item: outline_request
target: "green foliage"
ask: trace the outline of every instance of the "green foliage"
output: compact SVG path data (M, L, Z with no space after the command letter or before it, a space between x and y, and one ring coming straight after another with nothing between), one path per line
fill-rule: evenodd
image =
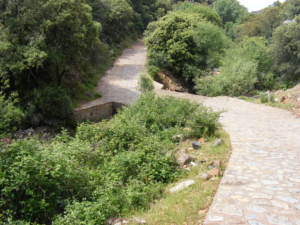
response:
M172 7L171 0L153 0L149 1L125 0L35 0L29 1L18 0L14 1L1 1L0 24L0 80L9 80L10 87L7 91L8 95L13 92L17 92L23 107L30 105L32 111L36 110L46 114L43 116L54 116L65 119L70 104L68 99L82 100L84 94L87 90L91 91L104 70L110 66L113 56L118 56L120 50L115 46L130 38L135 39L143 32L149 22L165 15ZM62 115L58 115L57 110L44 109L49 103L58 106L63 106ZM57 94L61 92L59 88L64 89L65 96L59 98ZM57 92L51 87L59 87Z
M182 12L186 14L190 14L196 16L196 15L200 15L202 16L204 20L208 21L215 25L220 26L222 25L222 21L220 17L216 11L211 9L212 8L208 7L198 4L192 4L186 1L180 6L179 11L180 12Z
M144 95L134 105L127 107L111 120L96 124L82 124L78 126L76 136L72 138L64 132L49 142L42 143L34 139L19 140L8 146L3 146L0 156L0 187L1 191L0 202L0 217L2 223L19 224L15 221L20 221L42 224L103 224L111 216L116 216L138 208L146 209L149 203L163 194L163 185L175 179L179 174L172 152L175 148L177 140L172 139L173 135L193 136L213 136L219 126L217 121L219 114L214 113L200 105L191 103L187 100L179 100L172 97L156 97L152 92ZM190 126L190 131L183 130L186 126Z
M228 44L229 41L224 32L220 27L216 26L217 20L213 19L210 15L214 15L218 18L213 10L207 7L198 5L193 5L186 2L181 6L181 10L168 14L156 22L149 24L148 29L145 33L146 37L146 43L148 50L149 65L167 69L177 74L186 81L190 81L199 74L201 70L209 67L213 67L219 64L220 57Z
M285 5L284 10L282 14L284 15L286 19L290 19L291 20L293 19L300 14L300 1L298 0L288 0L285 2L286 6Z
M269 7L267 8L266 8L259 14L254 15L254 16L244 23L235 28L235 32L236 36L240 39L244 38L244 36L248 36L251 37L256 36L260 36L264 37L268 39L272 37L273 32L283 21L283 19L281 15L282 9L278 7Z
M158 74L160 70L160 68L156 66L150 65L147 66L147 67L149 75L156 81L159 81L159 76Z
M270 92L266 92L268 93L261 93L260 95L260 99L261 103L274 102L275 102L274 98L274 94Z
M15 131L17 127L20 123L24 115L21 110L21 109L16 106L18 102L17 94L13 93L10 97L6 99L4 94L0 91L0 134L3 132Z
M213 76L207 75L204 77L196 80L196 89L198 90L198 94L211 96L224 95L236 96L249 94L256 89L265 89L272 88L275 84L275 80L274 75L271 71L271 66L272 66L270 57L268 53L268 46L265 38L253 37L251 38L246 38L234 48L227 51L225 57L222 59L221 74Z
M250 92L254 90L255 84L257 81L256 72L257 66L257 62L250 60L246 58L241 58L238 56L233 57L225 59L226 66L221 67L221 74L213 76L209 76L201 78L196 80L196 85L197 93L201 95L215 96L222 95L237 96L245 94L249 94Z
M17 1L13 3L9 1L3 4L4 11L1 14L0 19L3 25L2 27L0 41L0 51L1 55L0 66L1 76L8 75L10 79L14 81L11 88L29 90L33 87L37 87L48 82L60 85L65 74L68 72L75 61L82 61L82 58L87 56L83 53L86 49L95 45L99 42L98 37L101 27L99 23L92 21L91 9L84 1L66 0L61 1L53 0L45 2L38 0L32 1Z
M144 73L142 73L139 78L138 85L138 90L144 93L146 92L150 92L154 90L154 88L153 79L148 75Z
M63 88L59 87L46 87L43 89L37 89L33 90L33 96L32 100L29 104L31 108L29 108L30 114L33 113L39 113L49 118L59 118L64 119L69 118L72 113L72 107L70 98L67 93Z
M286 80L295 81L299 80L300 68L299 70L300 56L299 54L300 44L299 40L300 36L300 17L298 16L295 21L288 24L284 24L276 29L273 36L273 42L270 48L270 54L273 60L273 66L274 70L278 73L280 77Z
M246 11L247 11L245 7L241 5L240 4L237 0L218 0L213 3L213 8L217 11L221 18L223 22L223 24L226 24L228 22L236 23L243 15Z

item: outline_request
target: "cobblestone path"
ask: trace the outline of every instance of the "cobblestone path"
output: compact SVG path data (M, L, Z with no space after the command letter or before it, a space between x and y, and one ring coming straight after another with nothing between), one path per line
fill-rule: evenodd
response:
M232 153L225 173L211 207L206 217L205 225L241 224L260 225L274 224L279 225L300 225L300 120L287 111L262 105L255 104L234 98L224 97L211 98L183 93L172 92L156 89L157 95L172 95L180 98L184 98L203 103L215 110L226 110L221 115L220 121L230 136L232 145ZM123 55L117 60L114 66L100 81L97 89L103 97L82 106L83 108L113 101L123 103L131 103L139 96L139 92L135 91L139 73L143 70L146 60L146 49L141 41L130 49L124 51Z
M94 90L103 96L100 98L85 104L77 108L78 110L111 102L116 102L124 104L128 104L134 102L138 98L140 94L136 89L140 73L144 70L146 62L146 48L143 42L141 40L133 46L123 51L122 55L116 60L112 68L108 70L104 76L99 80L98 85Z
M300 120L291 113L283 110L262 105L255 104L234 98L222 97L210 98L199 96L160 90L156 92L160 95L171 95L196 101L208 106L217 111L226 110L221 115L220 121L226 131L230 135L232 146L232 153L225 173L211 207L206 217L204 225L239 224L262 225L272 224L281 225L300 225Z

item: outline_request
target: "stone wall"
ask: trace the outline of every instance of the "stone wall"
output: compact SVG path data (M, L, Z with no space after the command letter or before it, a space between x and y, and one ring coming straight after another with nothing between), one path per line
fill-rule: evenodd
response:
M91 121L98 122L104 119L109 119L116 114L118 109L122 109L125 105L121 103L114 102L110 102L108 103L107 103L99 105L86 108L79 109L75 109L74 112L74 117L76 122L81 122L89 120Z

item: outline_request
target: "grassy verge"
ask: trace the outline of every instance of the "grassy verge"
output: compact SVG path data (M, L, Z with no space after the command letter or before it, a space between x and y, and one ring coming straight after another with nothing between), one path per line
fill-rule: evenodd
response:
M172 224L189 224L189 225L202 223L204 219L209 206L212 203L213 197L219 185L221 178L220 176L215 177L211 180L204 180L200 176L208 171L208 165L214 161L220 159L224 162L220 169L220 173L222 174L225 168L230 155L230 150L231 148L229 136L225 131L220 130L216 133L216 137L207 139L205 144L198 150L189 151L186 153L197 159L198 166L193 167L190 172L186 172L178 182L168 185L165 190L165 198L159 200L151 204L151 208L147 211L140 211L128 217L136 217L141 218L147 221L147 224L155 225ZM187 179L191 179L195 180L196 184L184 190L173 193L169 193L169 189L176 185L178 183ZM213 144L216 138L223 138L223 144L213 147ZM179 148L183 148L188 149L190 142L188 139L187 141L180 143ZM137 224L134 220L129 224Z
M207 171L207 166L212 160L223 159L219 154L227 154L223 146L211 147L213 141L223 135L217 131L221 128L218 122L219 112L213 112L202 105L190 102L185 99L177 99L173 97L157 97L154 93L146 92L136 103L124 108L111 120L93 124L82 123L77 128L76 134L73 138L65 131L53 139L42 142L35 138L21 139L1 146L0 161L1 180L0 185L1 194L0 199L0 224L27 224L31 223L60 225L107 224L108 219L131 214L132 211L149 209L149 204L167 195L171 183L190 176L198 182L191 190L194 194L203 189L205 194L202 201L194 201L191 206L189 215L204 208L209 204L211 199L206 194L212 195L217 187L218 180L201 182L197 175ZM188 154L196 158L199 165L188 172L180 168L177 156L179 149L189 147L190 141L201 137L207 139L200 150L189 150ZM187 198L180 201L188 203Z
M284 109L289 110L295 108L295 106L291 104L284 102L279 102L278 100L276 101L262 101L261 99L257 98L257 99L244 96L239 96L238 98L242 100L243 100L253 103L269 105L270 106ZM278 96L274 96L274 98L276 97Z

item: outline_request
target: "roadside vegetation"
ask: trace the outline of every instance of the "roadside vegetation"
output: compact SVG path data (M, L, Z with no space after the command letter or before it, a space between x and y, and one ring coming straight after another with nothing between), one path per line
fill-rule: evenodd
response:
M17 140L10 144L1 143L0 162L1 179L0 184L1 193L0 202L0 217L1 223L17 224L27 224L31 223L44 224L103 224L111 217L127 214L133 210L148 209L149 203L165 195L165 185L177 180L183 176L183 171L177 163L174 156L179 142L184 140L215 137L220 127L218 121L219 113L213 112L200 105L171 97L156 97L154 93L147 92L137 102L121 111L112 120L94 124L84 123L78 126L75 137L71 137L67 132L63 132L52 140L43 142L34 138Z
M149 1L129 0L35 0L29 1L17 0L15 1L1 1L0 6L1 10L0 15L0 96L1 100L0 105L4 107L4 112L0 112L0 120L6 120L0 126L0 131L10 132L18 128L46 125L45 120L57 120L62 126L71 125L70 120L72 109L77 103L83 100L91 100L99 96L94 90L98 80L121 53L124 48L129 46L135 40L141 36L148 23L163 16L172 9L171 0L153 0ZM11 124L5 119L8 111L13 112L21 111L23 113L15 113L8 117L15 119ZM12 104L15 109L5 107ZM34 119L40 117L40 122Z
M201 149L193 150L190 146L190 140L183 141L179 144L178 149L188 149L187 153L196 159L195 161L197 165L190 168L190 171L184 171L183 175L177 181L166 186L164 198L153 201L150 205L148 210L139 210L133 214L129 214L125 220L129 220L131 224L137 224L133 218L135 217L145 221L149 224L153 225L168 224L201 224L204 222L205 216L213 200L213 198L217 190L230 155L231 149L230 139L227 133L221 129L212 137L203 139L200 139L202 145ZM219 174L209 179L203 179L203 174L205 174L211 169L207 168L216 160L222 160L222 165L218 168ZM170 193L170 189L179 183L188 179L195 180L195 184L187 189L176 192ZM222 144L218 146L214 146L214 142L220 138L223 140Z
M299 14L299 0L288 0L283 3L277 2L261 11L249 13L245 7L239 4L238 0L218 0L213 3L211 8L201 4L185 2L178 4L174 11L156 21L149 24L145 34L149 60L148 65L149 72L155 80L158 73L166 73L170 72L178 78L187 83L190 92L195 92L201 95L214 96L222 95L237 96L243 95L250 96L261 91L284 89L291 87L299 82L299 45L298 40L300 19ZM219 72L214 73L216 67Z

